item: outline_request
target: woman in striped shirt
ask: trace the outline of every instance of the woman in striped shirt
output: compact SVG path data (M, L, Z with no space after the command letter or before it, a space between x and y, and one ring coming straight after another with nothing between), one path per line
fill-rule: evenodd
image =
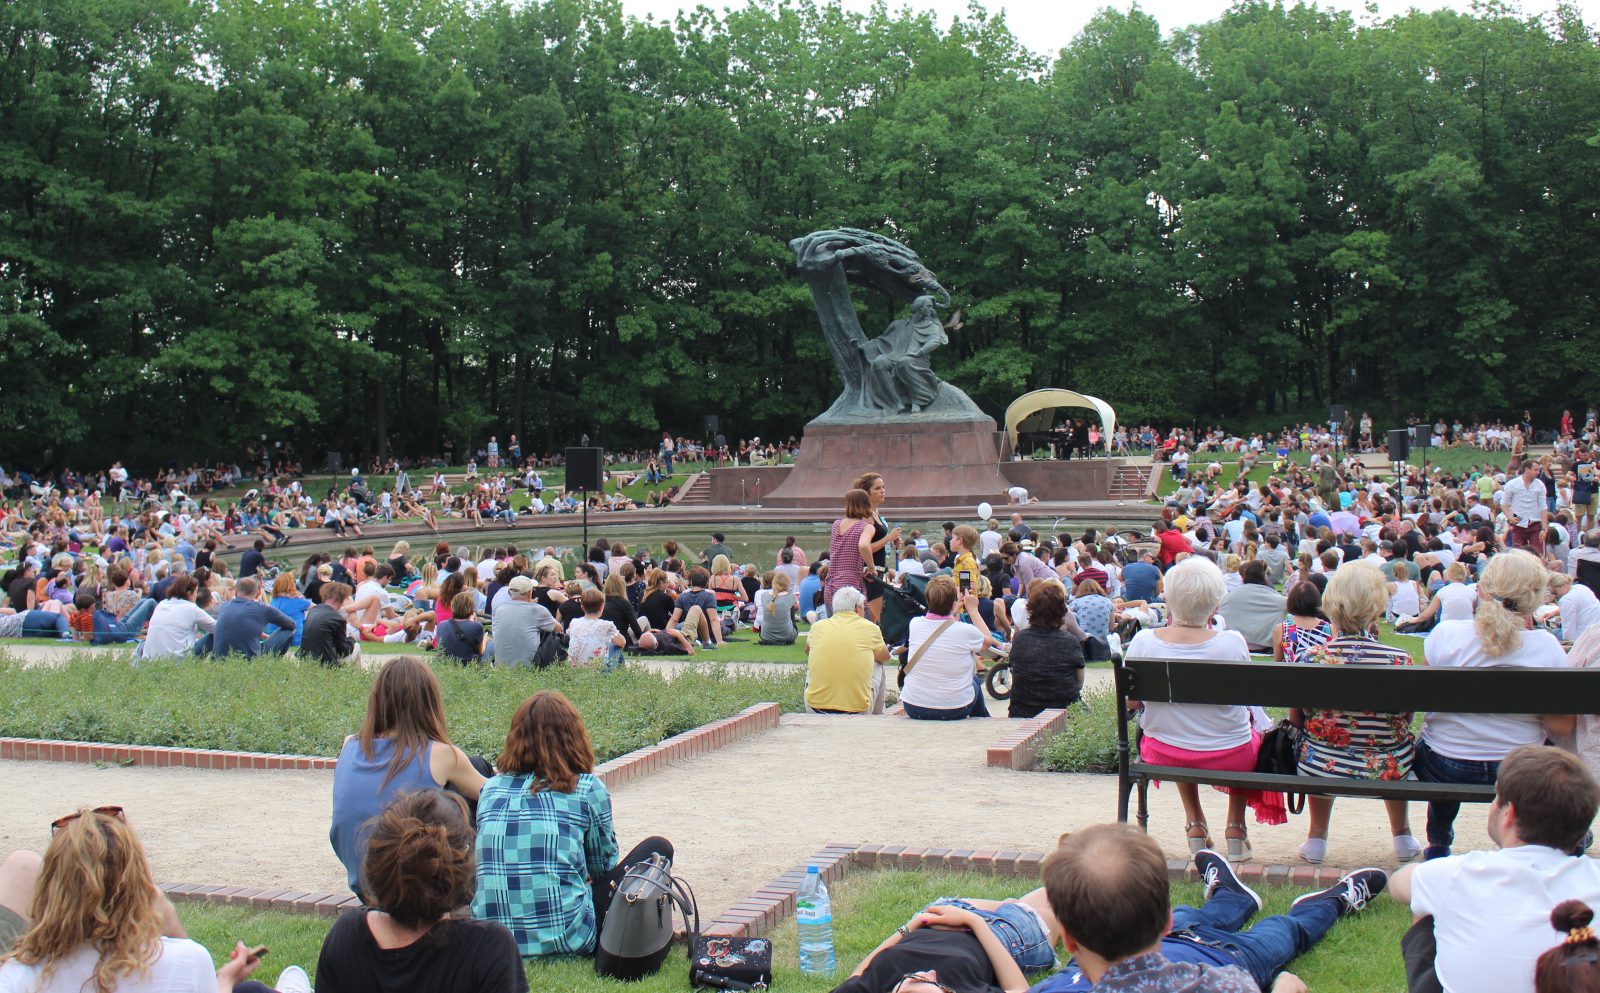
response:
M1409 778L1415 752L1411 713L1380 713L1309 708L1295 709L1290 718L1303 727L1298 774L1332 778L1395 780ZM1408 666L1413 662L1406 651L1379 643L1374 633L1388 603L1388 588L1380 569L1358 561L1339 568L1330 578L1322 605L1334 628L1334 636L1308 654L1306 662L1323 664ZM1308 797L1308 838L1298 851L1307 862L1320 865L1326 853L1333 797ZM1411 833L1404 800L1387 800L1386 805L1397 859L1406 863L1421 853L1421 845Z

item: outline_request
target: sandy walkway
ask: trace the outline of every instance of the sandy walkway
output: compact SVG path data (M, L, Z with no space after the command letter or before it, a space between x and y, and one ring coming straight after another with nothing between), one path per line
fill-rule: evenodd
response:
M703 914L712 916L831 841L967 848L1046 850L1061 832L1108 820L1115 814L1115 780L1102 776L1010 772L986 767L986 748L1006 731L1003 720L939 723L890 718L842 718L790 715L779 728L617 789L614 799L618 838L625 847L654 832L677 844L680 869L699 893ZM343 872L327 845L332 773L165 770L16 762L5 765L6 787L0 805L0 853L47 844L49 820L76 806L117 803L129 808L161 880L343 892ZM1392 864L1383 807L1375 802L1346 800L1336 808L1329 863L1347 866ZM1186 857L1176 792L1169 787L1152 791L1152 832L1173 857ZM1296 864L1295 847L1303 838L1303 817L1283 827L1253 827L1258 862ZM1483 805L1467 805L1458 824L1459 847L1487 848ZM1223 798L1209 793L1205 799L1219 843ZM1412 804L1413 826L1421 832L1425 808Z

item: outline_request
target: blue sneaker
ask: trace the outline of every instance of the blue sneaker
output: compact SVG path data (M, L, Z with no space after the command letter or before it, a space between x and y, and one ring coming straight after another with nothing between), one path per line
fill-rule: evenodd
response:
M1378 868L1366 868L1349 873L1332 886L1325 889L1301 895L1292 902L1291 908L1312 900L1333 900L1338 902L1340 917L1365 909L1369 901L1383 891L1387 884L1388 872Z
M1219 888L1245 895L1253 901L1258 913L1265 903L1260 895L1241 881L1225 857L1217 852L1209 849L1204 849L1195 854L1194 861L1205 885L1204 896L1208 901Z

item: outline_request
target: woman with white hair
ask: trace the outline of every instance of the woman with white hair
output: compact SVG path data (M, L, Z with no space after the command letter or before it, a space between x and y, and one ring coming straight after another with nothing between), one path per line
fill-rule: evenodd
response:
M1298 761L1298 774L1313 777L1384 780L1408 779L1414 760L1412 714L1295 708L1290 717L1304 730ZM1330 579L1321 604L1333 628L1333 637L1311 650L1303 661L1317 665L1410 666L1413 660L1406 651L1379 643L1376 628L1389 603L1389 586L1379 568L1360 561L1339 568ZM1333 797L1308 797L1308 839L1299 847L1300 855L1310 864L1321 864L1325 857ZM1422 845L1411 835L1405 800L1385 800L1396 857L1406 863L1421 853Z
M1560 643L1550 632L1533 628L1533 613L1544 601L1549 573L1534 554L1520 549L1499 553L1488 560L1478 584L1478 607L1473 620L1442 620L1424 640L1424 654L1428 666L1469 668L1502 667L1556 668L1568 665ZM1493 784L1504 756L1521 745L1542 744L1550 733L1569 733L1574 722L1571 716L1465 714L1431 712L1426 716L1415 760L1417 779L1430 782ZM1453 824L1460 807L1459 801L1431 801L1428 806L1426 859L1448 856L1453 842Z
M1550 589L1559 610L1559 618L1561 623L1560 638L1565 643L1576 643L1589 628L1600 622L1600 601L1589 587L1575 581L1565 573L1551 572L1550 577Z
M1250 708L1244 705L1200 705L1147 702L1140 705L1141 757L1146 763L1212 770L1254 772L1260 735L1252 726ZM1250 662L1248 646L1237 631L1212 631L1209 625L1226 594L1221 570L1211 561L1195 556L1178 563L1163 576L1168 623L1164 628L1145 629L1135 636L1127 650L1127 658ZM1233 862L1247 861L1252 855L1243 813L1247 805L1255 810L1258 823L1279 824L1287 821L1281 794L1219 788L1228 795L1226 828L1227 858ZM1191 853L1214 847L1196 783L1175 785L1185 810L1185 829Z

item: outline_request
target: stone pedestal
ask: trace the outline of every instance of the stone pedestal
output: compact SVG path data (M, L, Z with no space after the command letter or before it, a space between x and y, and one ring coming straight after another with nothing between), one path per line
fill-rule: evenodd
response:
M780 486L760 499L765 506L824 507L842 511L844 494L859 475L873 470L886 478L890 504L905 506L955 506L987 501L1004 506L1009 482L1000 472L1001 435L991 417L966 421L904 421L848 425L812 424L805 429L798 458Z

